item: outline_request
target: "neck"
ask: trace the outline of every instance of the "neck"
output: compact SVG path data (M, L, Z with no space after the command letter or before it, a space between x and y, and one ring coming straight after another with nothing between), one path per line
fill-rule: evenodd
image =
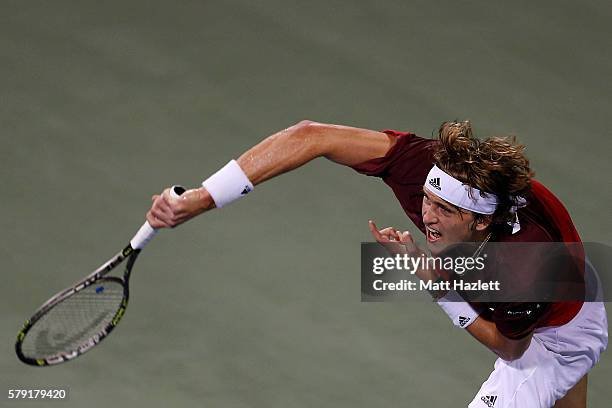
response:
M481 242L486 240L492 232L493 231L489 228L484 229L486 230L479 231L475 231L473 238L474 238L474 242Z

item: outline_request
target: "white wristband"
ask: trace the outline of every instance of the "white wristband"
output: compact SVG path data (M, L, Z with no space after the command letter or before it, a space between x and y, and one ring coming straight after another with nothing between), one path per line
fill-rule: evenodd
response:
M469 303L465 302L458 292L451 290L443 297L437 300L438 304L450 318L455 326L462 328L466 328L475 321L479 314L473 309Z
M235 160L232 160L218 171L203 182L202 185L208 192L214 201L217 208L221 208L234 201L244 196L253 190L254 186Z

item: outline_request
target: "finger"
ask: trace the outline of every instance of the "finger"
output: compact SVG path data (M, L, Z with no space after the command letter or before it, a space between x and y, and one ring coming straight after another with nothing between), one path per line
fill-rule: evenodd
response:
M183 196L175 197L170 188L164 190L162 195L163 201L166 206L168 212L171 216L173 220L180 216L185 215L183 214L185 207L185 201Z
M174 215L173 214L169 207L160 199L158 199L152 206L150 210L153 215L158 218L163 219L170 218Z
M167 193L168 189L165 189L160 195L156 195L157 198L153 205L161 209L165 212L172 213L172 204L171 199Z
M400 234L398 230L397 230L393 227L388 227L381 230L379 230L379 233L386 238L392 241L399 241L400 239Z
M153 203L150 211L154 211L158 213L169 214L167 215L171 214L168 207L164 202L161 195L157 194L156 194L152 196Z
M380 235L375 223L371 220L368 221L368 226L370 231L373 236L377 236Z
M146 218L149 223L153 228L157 229L162 228L166 228L170 227L169 225L160 219L155 216L152 212L153 211L149 211L146 215Z
M410 243L414 244L414 240L409 231L399 233L398 231L399 236L399 240L403 243Z
M151 208L150 210L153 216L159 219L163 222L167 224L168 226L172 226L175 221L176 216L169 207L164 204L162 200L158 200Z
M374 238L378 241L383 239L384 238L380 233L374 221L370 220L369 219L368 225L371 233Z
M149 211L149 212L146 213L146 218L147 222L151 225L152 228L158 228L156 220Z
M418 247L414 240L413 236L407 231L406 231L401 234L402 236L402 243L405 247L408 253L413 255L415 256L424 253L422 249Z
M413 238L409 232L405 231L405 232L401 233L401 241L407 250L407 251L411 253L418 252L418 248L415 243Z
M392 227L388 227L378 231L380 234L389 238L396 238L396 230Z
M381 230L378 230L374 224L372 231L372 234L378 242L383 243L394 241L393 234L394 233L390 232L381 233Z
M171 207L172 203L172 198L170 194L170 189L168 188L166 188L163 192L161 196L164 203L169 207Z

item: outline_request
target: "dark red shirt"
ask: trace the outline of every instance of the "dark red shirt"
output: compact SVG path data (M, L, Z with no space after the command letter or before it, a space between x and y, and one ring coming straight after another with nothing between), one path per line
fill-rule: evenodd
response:
M393 191L404 211L415 225L425 234L425 228L421 213L423 195L423 186L427 175L433 165L433 154L439 141L419 137L414 134L387 130L384 133L395 138L395 144L384 157L374 159L352 167L360 173L381 178ZM498 242L580 242L580 238L567 211L558 199L538 181L532 179L532 191L526 206L518 210L520 230L517 234L506 233L498 234L494 240ZM471 304L481 313L481 317L494 322L501 333L510 338L522 338L537 328L542 327L563 325L571 320L581 308L582 301L567 301L541 304L531 303L509 303L496 305L477 303Z

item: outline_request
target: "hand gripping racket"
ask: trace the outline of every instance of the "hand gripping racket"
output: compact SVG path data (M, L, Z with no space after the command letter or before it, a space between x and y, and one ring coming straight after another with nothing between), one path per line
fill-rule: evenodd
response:
M24 324L17 336L15 347L18 358L26 364L38 366L48 366L68 361L77 357L98 344L111 333L120 321L127 308L129 296L129 280L133 266L140 252L149 241L156 235L157 231L146 221L125 248L93 272L70 287L63 290L44 303ZM106 276L113 270L127 259L123 277ZM173 186L170 193L174 197L178 197L186 190L180 186Z

